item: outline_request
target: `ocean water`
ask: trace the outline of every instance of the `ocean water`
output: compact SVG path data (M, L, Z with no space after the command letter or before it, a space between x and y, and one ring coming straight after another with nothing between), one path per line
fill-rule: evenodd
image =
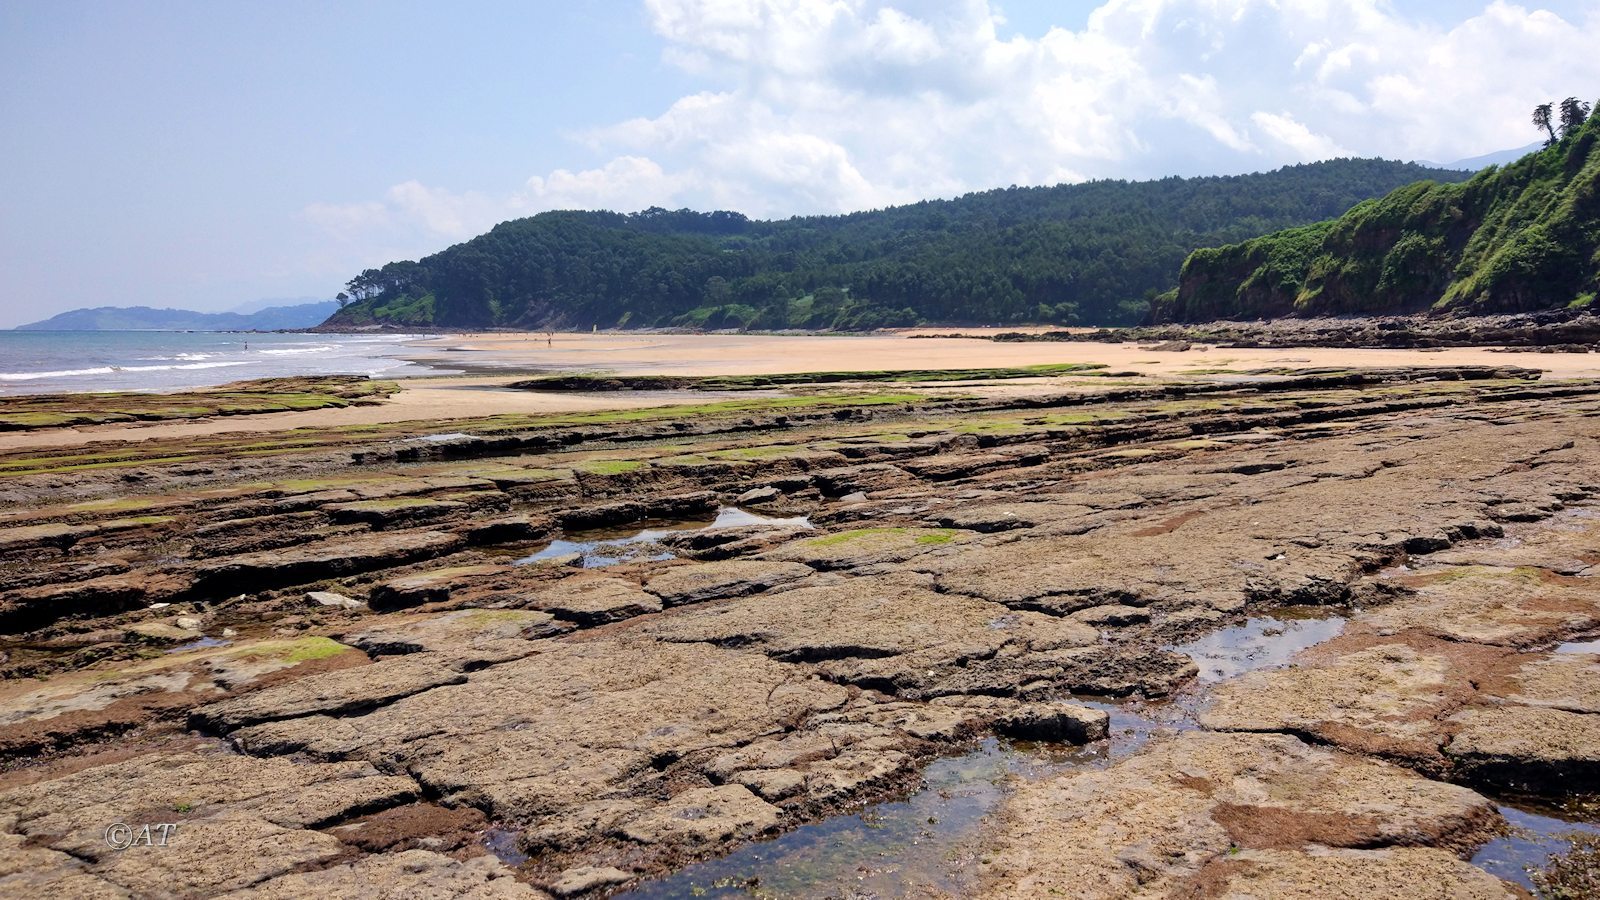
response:
M439 372L398 358L415 336L189 332L86 332L0 331L0 395L87 391L167 391L216 385L244 379L313 374L360 374L385 378Z

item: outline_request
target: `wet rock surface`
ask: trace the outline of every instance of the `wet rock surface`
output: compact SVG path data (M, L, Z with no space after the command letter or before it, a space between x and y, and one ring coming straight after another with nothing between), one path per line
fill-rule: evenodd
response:
M1599 632L1600 385L1531 382L1521 373L1394 370L1192 385L1097 386L1055 395L976 395L715 415L441 428L486 436L439 446L334 434L250 463L224 440L207 466L144 464L135 494L117 468L76 478L70 503L32 457L23 476L1 478L0 617L0 890L79 896L357 896L376 884L396 896L601 896L649 885L652 877L908 795L930 767L1000 743L1051 747L1066 760L1002 783L991 815L947 855L966 867L938 891L974 895L1507 896L1512 887L1464 860L1504 825L1487 792L1514 791L1556 800L1600 779L1600 662L1580 645ZM178 847L111 850L106 822L176 822ZM1333 628L1295 626L1283 608L1335 614ZM1161 727L1131 724L1125 709L1164 709ZM1259 657L1229 657L1233 640L1258 643Z

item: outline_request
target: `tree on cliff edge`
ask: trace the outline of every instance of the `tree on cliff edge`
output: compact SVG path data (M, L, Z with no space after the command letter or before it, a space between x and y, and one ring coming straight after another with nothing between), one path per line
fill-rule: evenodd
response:
M1575 97L1567 97L1560 105L1560 119L1562 138L1568 137L1576 133L1582 126L1587 119L1591 108L1589 104L1579 100Z
M1552 126L1553 118L1553 103L1546 103L1535 106L1532 117L1534 127L1547 131L1548 136L1545 146L1552 146L1556 141L1556 136Z

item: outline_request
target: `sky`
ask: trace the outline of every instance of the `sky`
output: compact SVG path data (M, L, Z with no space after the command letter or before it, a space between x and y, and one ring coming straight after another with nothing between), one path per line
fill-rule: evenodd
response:
M362 268L429 254L511 218L557 208L721 208L763 218L859 210L1010 185L1240 173L1342 155L1447 161L1523 146L1537 139L1528 115L1536 103L1600 91L1600 0L776 0L461 0L457 3L137 0L13 0L0 9L0 328L84 306L143 305L222 310L263 298L329 297Z

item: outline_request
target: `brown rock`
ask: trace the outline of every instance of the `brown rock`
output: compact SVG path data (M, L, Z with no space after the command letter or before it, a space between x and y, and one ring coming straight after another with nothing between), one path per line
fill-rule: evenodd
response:
M1194 880L1206 896L1239 900L1247 898L1302 898L1337 897L1353 900L1385 900L1402 897L1424 900L1505 900L1525 896L1521 891L1445 851L1421 848L1394 848L1375 850L1313 848L1306 850L1247 850L1210 864Z
M1173 892L1217 861L1229 859L1230 848L1296 851L1318 846L1367 848L1424 844L1469 847L1488 836L1499 822L1493 803L1467 789L1425 779L1403 769L1311 747L1291 737L1190 732L1154 740L1145 750L1104 770L1080 769L1045 781L1022 783L1002 808L984 880L984 896L1030 898L1056 894L1086 898L1120 898L1137 892L1159 897Z
M730 560L672 568L647 580L645 588L659 597L668 607L724 598L745 596L795 582L812 574L811 568L801 564L752 560Z
M527 601L530 606L583 627L590 627L662 610L662 600L640 588L636 583L622 579L598 576L578 575L563 579L530 594Z
M614 867L581 866L565 870L549 886L550 892L557 897L567 897L579 895L595 889L622 883L632 879L632 875Z
M685 792L623 825L620 830L621 834L636 842L648 844L684 842L702 845L720 842L739 837L750 837L775 829L779 821L779 810L762 801L741 785L725 785L720 787L696 789Z
M516 880L510 871L490 855L461 860L424 850L411 850L399 853L367 856L354 862L308 872L282 875L245 890L225 895L238 900L290 900L312 896L334 900L425 898L482 898L486 900L537 900L547 895Z
M996 730L1008 736L1026 740L1058 741L1080 744L1102 739L1107 736L1109 727L1109 713L1070 703L1055 702L1025 704L999 718L995 724Z
M1568 712L1557 709L1505 705L1494 707L1472 707L1449 718L1457 732L1444 751L1455 761L1462 776L1471 781L1542 793L1562 793L1600 783L1600 716Z

